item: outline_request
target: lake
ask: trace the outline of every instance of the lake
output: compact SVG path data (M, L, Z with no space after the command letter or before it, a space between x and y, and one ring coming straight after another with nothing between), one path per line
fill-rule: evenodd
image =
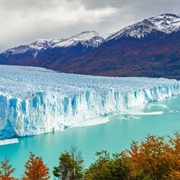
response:
M31 151L37 156L41 156L50 169L51 173L54 166L58 166L58 159L61 153L68 149L73 145L77 147L82 153L83 157L85 161L84 166L86 167L95 160L95 151L107 150L110 152L119 152L126 149L130 147L132 140L139 141L143 140L148 134L161 135L172 135L176 131L180 132L180 96L177 97L172 97L172 98L157 102L149 103L143 106L138 107L122 112L117 112L104 117L105 120L109 119L108 122L92 126L76 127L69 128L65 131L61 132L56 132L43 135L28 137L24 138L20 138L18 144L12 144L8 145L0 146L0 161L4 160L4 156L10 157L10 162L16 170L15 171L14 176L19 177L23 176L25 162L27 161L29 156L29 152ZM50 178L53 179L53 176Z

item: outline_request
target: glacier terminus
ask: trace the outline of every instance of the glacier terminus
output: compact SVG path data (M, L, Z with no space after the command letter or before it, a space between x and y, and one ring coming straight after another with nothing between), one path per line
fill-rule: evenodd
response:
M100 77L81 75L60 73L47 69L35 67L25 67L0 65L0 139L4 139L27 136L62 130L69 126L88 120L99 117L103 117L109 113L121 111L143 104L160 100L180 94L180 81L173 79L156 78L120 77Z

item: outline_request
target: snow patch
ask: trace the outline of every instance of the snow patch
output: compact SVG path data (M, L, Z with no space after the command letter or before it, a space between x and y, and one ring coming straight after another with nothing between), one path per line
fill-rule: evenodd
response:
M81 33L73 36L69 38L65 39L60 42L56 44L55 43L55 47L65 47L74 46L78 44L79 43L80 43L85 46L87 47L91 46L92 47L97 47L102 43L104 39L101 37L100 37L98 33L94 31L85 31Z

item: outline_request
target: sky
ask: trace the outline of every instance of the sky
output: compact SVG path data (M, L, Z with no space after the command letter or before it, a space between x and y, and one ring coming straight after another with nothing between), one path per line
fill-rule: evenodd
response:
M180 0L0 0L0 52L19 45L30 43L38 39L54 39L67 38L78 33L89 30L94 30L104 36L118 31L124 27L143 20L144 19L166 13L180 14Z

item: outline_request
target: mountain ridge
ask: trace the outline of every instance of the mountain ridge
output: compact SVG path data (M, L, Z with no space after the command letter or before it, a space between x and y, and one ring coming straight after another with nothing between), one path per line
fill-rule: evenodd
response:
M3 52L2 53L2 54L6 54L11 53L12 55L15 54L21 54L31 49L37 52L38 51L45 50L49 48L64 47L72 46L77 44L78 43L82 43L84 46L89 47L87 46L97 47L102 43L104 39L98 35L99 34L94 31L84 31L84 32L74 35L68 38L62 39L64 38L58 39L39 39L34 41L29 44L25 45L21 45L14 48L11 48Z

